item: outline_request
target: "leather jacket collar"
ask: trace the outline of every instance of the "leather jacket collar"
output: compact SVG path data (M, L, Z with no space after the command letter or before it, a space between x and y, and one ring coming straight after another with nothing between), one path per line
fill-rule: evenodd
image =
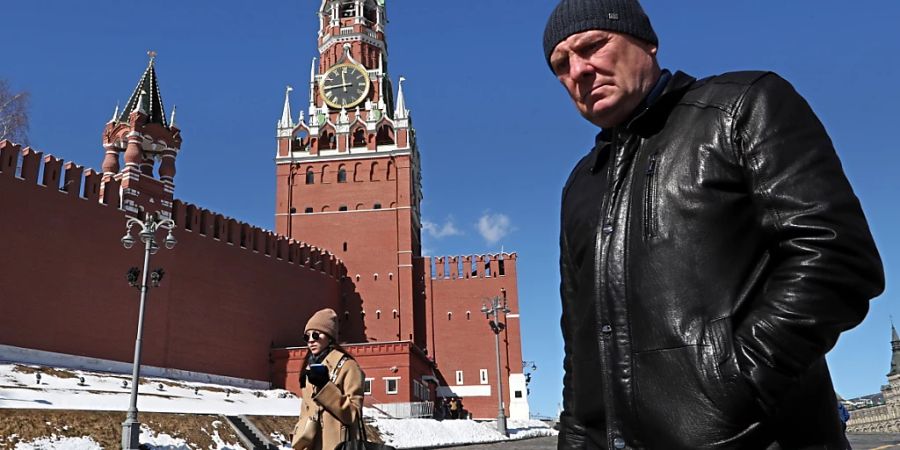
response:
M596 136L591 165L591 172L595 173L603 161L599 156L603 151L613 140L615 135L620 133L635 134L646 137L659 131L665 121L663 119L671 110L688 89L695 83L695 78L681 71L677 71L668 80L666 85L661 94L633 116L625 125L601 130Z

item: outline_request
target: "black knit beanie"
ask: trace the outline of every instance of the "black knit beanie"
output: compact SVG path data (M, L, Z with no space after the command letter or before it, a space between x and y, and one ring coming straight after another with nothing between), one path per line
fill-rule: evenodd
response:
M549 65L551 55L556 46L571 35L585 31L599 29L627 34L657 46L658 39L651 25L650 21L637 0L561 0L549 17L544 33L543 44L546 59Z

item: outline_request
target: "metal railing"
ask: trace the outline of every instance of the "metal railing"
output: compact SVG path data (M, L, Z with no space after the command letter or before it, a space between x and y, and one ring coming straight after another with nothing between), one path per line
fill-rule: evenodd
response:
M434 402L411 402L407 403L384 403L372 404L372 406L391 417L399 419L412 418L431 418L433 415Z

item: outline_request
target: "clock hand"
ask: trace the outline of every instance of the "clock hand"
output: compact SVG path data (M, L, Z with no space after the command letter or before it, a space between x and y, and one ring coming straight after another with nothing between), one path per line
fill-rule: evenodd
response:
M347 83L346 78L346 68L344 68L341 73L342 79L342 85L344 92L347 92L347 86L351 85L349 84L351 83Z
M346 92L346 87L353 85L350 83L346 83L342 84L325 86L324 90L329 90L337 88L343 87L345 92Z

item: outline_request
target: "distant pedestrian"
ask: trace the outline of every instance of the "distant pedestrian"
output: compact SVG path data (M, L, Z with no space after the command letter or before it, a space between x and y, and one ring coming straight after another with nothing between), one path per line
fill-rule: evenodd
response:
M455 398L451 398L449 403L450 417L452 419L459 419L460 405L458 400L454 397Z
M850 418L850 413L843 403L840 400L837 402L838 406L839 417L840 417L845 444L845 449L850 450L851 446L847 437L846 430L847 432L847 424Z
M358 433L358 425L361 420L365 376L355 359L335 341L338 334L337 314L331 309L324 309L315 313L309 320L305 328L304 340L308 343L308 351L301 370L300 378L302 405L299 419L294 429L291 446L296 450L333 450L337 445Z

